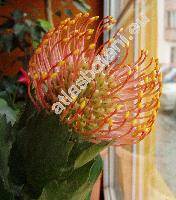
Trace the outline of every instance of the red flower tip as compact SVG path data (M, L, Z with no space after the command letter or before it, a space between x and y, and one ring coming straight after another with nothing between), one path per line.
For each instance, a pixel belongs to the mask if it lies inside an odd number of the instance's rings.
M26 71L21 67L20 66L19 71L23 74L19 77L18 82L19 82L28 86L30 84L30 80L28 75Z

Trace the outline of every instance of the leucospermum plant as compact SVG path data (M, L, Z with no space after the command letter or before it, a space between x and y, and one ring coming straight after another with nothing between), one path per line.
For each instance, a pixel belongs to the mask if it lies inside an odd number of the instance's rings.
M135 143L141 140L150 133L154 124L159 106L159 98L161 94L161 74L159 70L158 59L147 57L147 51L141 50L138 60L130 64L125 64L128 58L129 50L128 44L122 50L112 57L106 65L102 62L97 63L97 57L99 56L107 61L108 48L112 47L119 35L120 30L115 32L111 39L107 40L103 45L97 46L104 31L109 31L116 22L110 15L99 21L98 27L95 27L95 22L100 19L98 16L90 17L88 13L82 14L81 12L72 19L69 18L61 22L59 26L48 32L44 37L41 43L30 60L28 76L26 73L26 79L28 86L28 92L31 99L37 108L42 109L59 114L58 118L64 124L66 124L77 133L82 135L86 140L97 143L104 141L113 141L113 145L119 145ZM92 68L99 73L91 73Z

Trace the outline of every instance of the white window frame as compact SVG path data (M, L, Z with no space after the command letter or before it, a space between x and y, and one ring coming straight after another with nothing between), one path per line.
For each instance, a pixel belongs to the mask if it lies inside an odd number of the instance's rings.
M122 197L118 196L117 192L115 188L115 184L117 185L116 181L117 183L115 172L116 158L116 151L115 147L109 147L107 154L107 155L104 159L104 194L105 200L123 200ZM116 19L120 19L121 16L126 6L120 11L120 0L104 0L104 16L110 15L116 18ZM133 145L132 154L132 163L133 161L132 168L132 200L136 200L136 177L137 173L136 168L137 163L136 156L136 145ZM134 11L135 21L138 17L138 6L139 0L134 0L135 7ZM138 39L137 35L135 39L134 37L134 46L138 47ZM104 41L106 41L110 36L107 32L104 35ZM140 152L143 152L144 147L143 142L141 142L140 147ZM138 51L135 47L136 51L134 53L134 59L138 58ZM140 183L143 177L142 172L143 169L141 169L139 179ZM143 195L140 191L139 198L139 199L143 200ZM144 168L143 167L142 162L141 164L141 168ZM126 4L128 4L132 1L130 1Z

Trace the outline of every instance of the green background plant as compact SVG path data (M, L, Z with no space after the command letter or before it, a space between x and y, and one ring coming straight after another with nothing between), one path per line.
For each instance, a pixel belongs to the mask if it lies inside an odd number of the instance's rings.
M34 199L43 200L86 200L90 199L90 194L94 184L102 170L102 161L98 152L110 144L104 143L96 145L86 141L77 133L74 132L65 125L61 124L58 118L52 114L48 115L45 111L39 112L34 108L28 100L26 93L26 87L17 82L19 75L11 76L4 76L1 72L0 83L0 199L7 200L30 200ZM22 67L27 70L29 60L33 51L39 44L44 34L51 28L51 24L46 19L33 19L29 13L25 13L19 9L15 9L10 16L0 16L4 21L0 26L0 53L12 53L15 49L19 49L23 52L23 56L17 56L16 60L21 62ZM75 0L73 1L61 1L66 5L70 3L83 12L89 11L90 7L84 0ZM64 13L69 16L74 15L70 9L65 8ZM56 15L61 16L64 12L58 8ZM0 7L9 2L0 0Z

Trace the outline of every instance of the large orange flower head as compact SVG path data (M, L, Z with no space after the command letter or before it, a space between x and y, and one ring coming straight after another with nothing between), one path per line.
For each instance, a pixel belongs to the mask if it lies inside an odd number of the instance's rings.
M69 18L63 21L55 28L46 34L30 61L28 74L30 81L28 88L29 95L36 106L45 109L50 112L54 112L59 115L59 120L69 125L73 130L82 135L88 140L93 142L108 141L113 140L115 145L129 144L138 142L151 132L155 120L159 105L159 99L161 92L161 76L158 65L158 60L153 58L147 58L147 52L143 50L140 54L139 59L133 63L127 65L126 61L129 53L128 44L123 45L123 54L116 45L120 30L116 31L110 40L106 41L103 45L98 45L102 35L105 31L109 31L116 22L112 17L108 16L100 20L96 29L90 28L95 26L95 21L99 20L99 16L90 17L88 13L84 14L80 13L73 19Z

